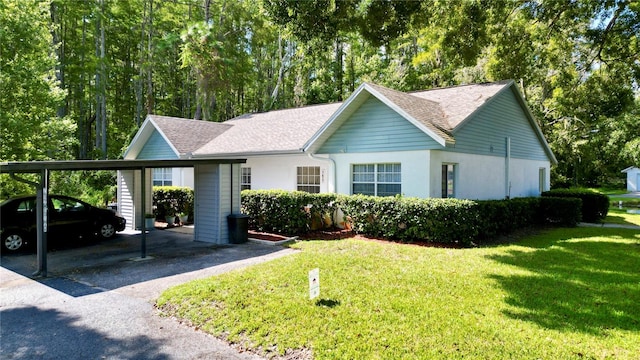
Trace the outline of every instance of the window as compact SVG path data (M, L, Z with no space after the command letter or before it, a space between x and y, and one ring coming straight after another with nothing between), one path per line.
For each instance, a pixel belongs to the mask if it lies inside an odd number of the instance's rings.
M314 166L304 166L300 167L297 167L297 191L305 191L311 193L320 193L320 167Z
M20 202L17 208L17 212L20 213L24 213L35 212L36 208L35 201L37 200L33 199L28 199Z
M442 164L442 198L451 198L455 197L455 176L456 164Z
M247 167L242 167L241 170L241 190L250 190L251 188L251 168Z
M170 168L156 168L154 169L153 170L153 186L171 186L172 184L172 169Z
M546 191L546 169L544 168L539 168L539 192L541 193L545 191Z
M61 198L52 198L51 200L53 207L56 212L77 212L84 211L85 208L83 204L77 201L71 199Z
M356 164L352 165L352 193L376 196L393 196L401 193L401 164L397 163L384 163L382 164Z

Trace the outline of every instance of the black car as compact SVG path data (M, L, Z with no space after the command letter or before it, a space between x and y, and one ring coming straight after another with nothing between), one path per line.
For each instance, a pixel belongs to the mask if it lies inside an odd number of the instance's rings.
M111 210L94 207L80 200L66 196L54 195L48 195L48 222L47 230L48 238L56 239L65 238L65 239L96 235L104 240L113 237L117 231L121 231L125 229L126 220ZM0 204L0 231L3 250L18 251L30 244L34 244L36 239L36 196L23 196L9 199Z

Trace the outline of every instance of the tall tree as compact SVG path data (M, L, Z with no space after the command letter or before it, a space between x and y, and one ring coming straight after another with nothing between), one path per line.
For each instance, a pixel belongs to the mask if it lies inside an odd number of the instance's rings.
M66 118L59 118L56 113L66 93L60 89L56 74L56 56L54 50L49 2L35 0L31 1L5 0L0 5L0 95L0 161L20 161L50 159L66 159L70 157L73 138L74 125Z

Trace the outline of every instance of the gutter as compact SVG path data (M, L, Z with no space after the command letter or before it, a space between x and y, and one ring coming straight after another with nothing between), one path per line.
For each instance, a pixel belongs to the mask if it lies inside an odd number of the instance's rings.
M313 154L309 152L307 154L310 159L322 161L329 162L330 164L332 175L332 183L331 185L332 189L328 189L330 193L336 193L336 165L334 159L333 159L329 157L328 158L318 157Z

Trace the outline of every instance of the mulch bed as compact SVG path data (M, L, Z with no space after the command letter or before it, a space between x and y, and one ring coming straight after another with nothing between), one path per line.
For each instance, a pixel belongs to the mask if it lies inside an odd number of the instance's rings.
M439 243L420 241L409 243L403 243L386 239L369 237L363 235L357 234L351 230L323 230L321 231L312 231L298 236L298 239L303 240L335 240L353 238L370 241L374 241L388 243L390 242L404 245L410 245L427 247L448 248L463 248L460 245L447 243ZM250 238L271 241L275 242L284 240L291 237L279 234L249 230L248 233Z
M381 238L368 237L360 234L356 234L353 230L330 230L312 231L298 236L298 240L336 240L349 238L388 243L395 243L401 245L441 248L459 249L468 247L460 244L444 243L421 241L416 241L409 243L404 243L397 241ZM507 235L498 236L490 241L484 241L478 245L473 245L470 247L483 247L517 243L520 239L532 236L540 233L542 228L534 227L522 229L513 232ZM249 229L249 237L264 240L276 242L288 239L291 237L280 234L253 231Z

